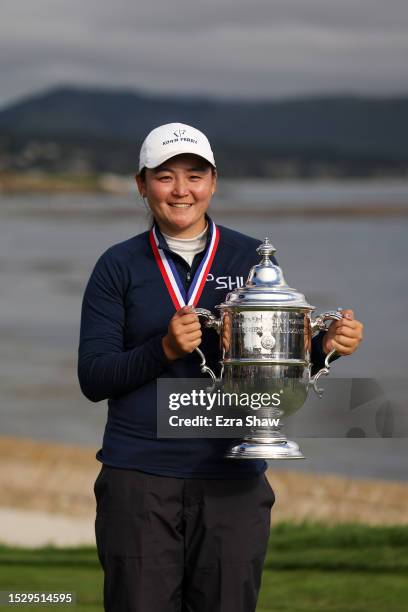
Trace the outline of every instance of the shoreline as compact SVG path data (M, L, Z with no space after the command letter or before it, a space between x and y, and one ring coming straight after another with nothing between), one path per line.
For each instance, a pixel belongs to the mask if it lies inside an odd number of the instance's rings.
M0 474L2 497L0 503L0 543L15 545L40 546L45 544L68 545L94 544L95 501L92 487L102 465L95 458L96 448L35 441L31 439L11 437L0 437L0 458L3 468ZM328 474L306 474L290 470L274 471L270 467L267 472L268 479L275 492L276 500L272 514L272 526L282 522L316 522L328 524L355 523L370 525L408 525L408 483L363 479L354 479Z

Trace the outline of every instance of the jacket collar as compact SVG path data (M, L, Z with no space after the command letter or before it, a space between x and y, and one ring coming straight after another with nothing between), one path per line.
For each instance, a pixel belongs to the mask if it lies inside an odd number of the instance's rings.
M155 228L156 235L158 239L158 247L161 249L171 253L172 252L169 247L157 223L155 221L153 225ZM208 228L205 249L206 251L210 243L212 237L213 225L212 220L206 212L205 217Z

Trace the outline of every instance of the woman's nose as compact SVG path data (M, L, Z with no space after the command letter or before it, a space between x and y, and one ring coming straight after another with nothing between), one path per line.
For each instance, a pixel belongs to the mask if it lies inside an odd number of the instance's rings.
M179 197L183 197L187 195L188 195L189 191L188 192L187 182L182 178L176 178L174 182L173 189L173 194Z

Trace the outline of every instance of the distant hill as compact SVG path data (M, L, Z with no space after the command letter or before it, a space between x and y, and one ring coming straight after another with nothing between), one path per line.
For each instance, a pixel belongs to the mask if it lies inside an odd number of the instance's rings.
M107 162L106 155L110 150L110 162L107 167L117 169L114 152L136 155L143 138L150 129L162 123L177 121L191 124L201 129L209 136L218 158L229 166L231 155L251 173L259 174L260 164L277 159L365 164L405 164L408 160L408 97L382 98L349 96L339 97L313 97L263 102L199 99L151 96L136 92L62 87L20 101L0 111L0 142L3 150L20 150L24 143L33 139L63 143L68 147L82 146L83 150L93 151L91 164L104 167ZM119 170L127 171L125 159L121 159ZM98 160L98 149L105 161Z

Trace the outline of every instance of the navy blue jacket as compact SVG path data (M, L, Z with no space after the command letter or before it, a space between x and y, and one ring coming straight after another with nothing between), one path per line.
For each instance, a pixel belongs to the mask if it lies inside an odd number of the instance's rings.
M150 245L148 231L109 248L100 258L91 275L83 298L78 368L80 386L86 397L95 402L108 399L108 416L102 447L96 455L98 460L110 466L135 469L153 474L189 478L246 478L254 476L267 468L264 460L229 460L222 457L231 439L158 439L156 435L156 378L161 377L200 378L199 358L195 352L173 362L167 360L162 347L162 341L175 310L157 265ZM220 235L219 245L198 306L214 311L214 307L225 299L227 293L239 285L244 284L250 268L260 261L256 249L260 241L219 225ZM158 232L160 245L173 260L185 287L201 261L203 253L195 256L191 269L182 257L170 252L163 236ZM201 347L205 354L209 365L218 373L219 369L218 337L214 330L204 329ZM314 368L322 366L324 359L321 345L322 333L313 340L312 357Z

